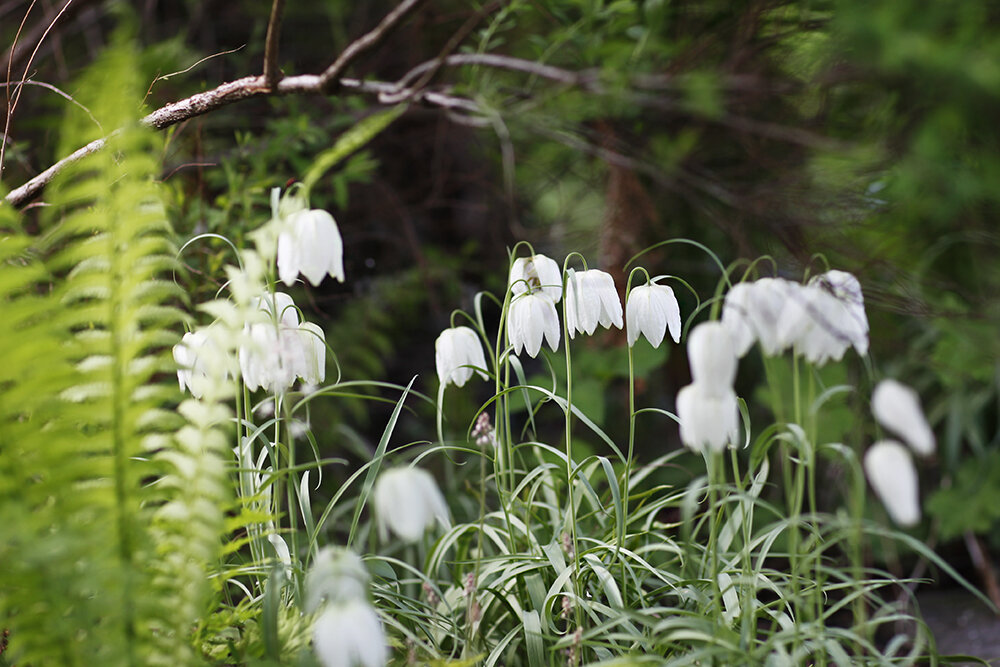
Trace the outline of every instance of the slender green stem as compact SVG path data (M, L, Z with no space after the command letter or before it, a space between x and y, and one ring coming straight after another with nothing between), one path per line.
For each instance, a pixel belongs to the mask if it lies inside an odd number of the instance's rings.
M621 496L624 529L622 539L616 546L616 559L619 550L625 546L623 543L628 532L630 474L632 466L634 451L635 427L635 384L633 350L629 344L627 352L629 371L629 424L627 457L625 464ZM623 598L627 599L627 585L628 581L627 569L622 562L622 578L621 585Z
M573 480L572 431L572 372L571 349L567 319L564 312L563 326L566 372L565 442L568 507L568 518L570 525L570 531L572 548L573 582L575 599L574 610L575 621L577 628L581 626L582 617L581 602L583 598L580 586L580 570L574 487ZM564 310L567 306L564 300Z

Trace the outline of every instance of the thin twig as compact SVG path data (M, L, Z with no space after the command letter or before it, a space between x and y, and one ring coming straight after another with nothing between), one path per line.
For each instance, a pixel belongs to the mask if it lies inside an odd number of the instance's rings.
M385 16L375 28L349 44L336 59L320 76L320 87L323 91L328 92L350 64L362 54L378 45L400 23L427 0L405 0Z
M265 50L263 68L263 74L265 81L269 88L273 89L280 78L280 72L277 63L280 39L280 33L284 4L284 0L273 0L265 41Z
M596 79L597 73L588 71L584 72L576 72L524 59L497 54L481 53L474 54L454 54L444 58L441 64L449 67L469 65L477 65L523 72L568 85L590 84ZM408 86L411 81L435 67L437 60L429 60L416 66L399 79L397 83L401 87Z
M408 89L401 85L402 90L398 93L381 97L380 101L384 104L397 104L413 97L416 91L423 89L436 75L446 60L483 18L500 6L503 2L494 2L483 7L469 18L452 36L441 50L437 57L431 61L428 67L422 74L415 84Z
M88 108L70 95L52 84L30 80L23 80L15 82L0 83L0 87L5 87L31 85L42 87L56 93L84 111L103 133L104 129Z

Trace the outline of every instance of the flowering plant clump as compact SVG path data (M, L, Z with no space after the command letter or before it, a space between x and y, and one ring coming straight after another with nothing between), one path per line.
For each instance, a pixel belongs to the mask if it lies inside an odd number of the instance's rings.
M286 612L269 641L311 651L322 665L384 665L393 660L527 665L639 659L726 664L790 664L892 661L871 640L886 614L869 610L891 593L884 578L867 576L859 539L868 531L891 535L863 512L866 477L892 523L910 529L921 522L916 467L905 445L884 438L872 443L824 443L815 417L837 390L822 386L818 368L843 360L848 349L867 354L869 328L859 281L844 271L828 271L803 283L769 277L733 284L726 269L714 298L703 303L687 282L633 268L624 286L574 252L561 266L553 258L515 246L503 295L478 295L474 314L456 311L434 342L437 402L407 386L373 383L400 393L383 435L339 486L328 486L334 460L320 458L325 444L303 411L323 395L355 394L356 382L337 378L327 386L326 336L276 283L293 286L300 274L314 284L329 275L343 281L343 244L331 215L308 208L304 195L273 196L271 220L253 235L257 248L241 252L241 266L228 268L230 298L202 306L215 321L186 334L174 349L179 384L197 398L217 384L237 379L238 444L234 447L238 496L256 519L245 527L250 566L234 577L247 605L266 598ZM613 344L614 335L598 336L599 327L625 329L628 411L624 432L608 431L582 411L574 390L574 353ZM934 437L913 391L887 379L873 392L872 407L877 422L923 456L933 451ZM775 401L773 423L763 427L750 422L754 410L738 392L739 365L757 342L768 374L792 376L792 407ZM634 355L686 353L691 377L664 404L642 407ZM436 440L389 446L406 399L417 396L435 405ZM819 505L818 474L835 459L847 462L848 493L830 508ZM681 485L663 481L664 471L699 468L679 460L695 452L705 469ZM658 419L656 451L637 446L637 422ZM925 638L916 624L903 662L930 654ZM472 397L479 410L455 417L444 390L451 396ZM669 281L691 290L697 303L685 315ZM829 627L833 609L851 609L853 621ZM533 368L545 369L551 380L534 382ZM667 336L680 347L658 352ZM315 456L300 456L306 440ZM923 557L942 563L926 548Z

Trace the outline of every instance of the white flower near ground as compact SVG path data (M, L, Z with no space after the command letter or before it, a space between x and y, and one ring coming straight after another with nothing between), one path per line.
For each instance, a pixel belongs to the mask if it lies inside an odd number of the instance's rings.
M777 326L783 309L794 284L779 278L763 278L751 283L741 283L732 287L726 295L722 316L722 323L730 330L738 358L744 356L754 342L759 342L763 353L768 356L779 354L784 348L777 334Z
M327 274L341 282L344 282L343 253L343 241L336 222L328 212L317 209L310 210L298 210L292 213L283 221L277 244L277 262L279 278L288 286L293 285L299 274L304 275L314 286L319 284Z
M419 540L426 530L436 520L445 527L450 527L448 507L433 477L423 469L411 467L401 467L386 470L381 473L375 483L373 497L376 514L381 532L385 536L387 528L406 542L413 542Z
M340 547L325 547L319 551L312 566L306 576L305 587L305 608L308 613L312 613L327 603L338 604L358 600L366 600L368 583L370 578L364 563L358 555L348 549Z
M567 329L571 339L577 331L592 335L599 324L605 328L609 328L613 325L620 329L623 325L623 315L621 303L612 276L600 270L593 269L582 271L569 270L566 283L566 309Z
M313 624L313 642L316 653L324 667L383 667L389 658L386 638L380 619L367 598L368 573L359 557L347 549L327 547L321 550L306 577L306 609L309 614L321 609Z
M435 357L437 374L441 385L454 384L460 388L477 372L483 380L489 379L485 372L487 367L482 345L476 332L469 327L459 326L444 330L437 338L435 344Z
M381 623L375 610L366 600L355 601L328 606L314 621L313 632L313 640L316 653L324 667L382 667L387 663L389 656L385 634Z
M737 369L737 358L729 328L719 321L707 321L699 324L690 332L687 342L687 350L693 383L698 384L709 390L716 390L720 393L727 389L732 389Z
M239 349L239 363L244 382L251 391L264 388L273 393L282 393L291 387L297 377L310 384L320 384L325 378L325 337L321 328L311 323L300 323L298 313L290 296L279 292L273 298L269 294L257 299L256 307L268 316L259 321L249 322L244 327L244 338Z
M678 393L676 399L677 416L680 423L680 436L683 443L689 448L697 452L708 450L718 452L729 446L735 445L739 437L739 409L736 394L730 387L718 390L695 383L682 388Z
M179 386L182 392L186 387L195 398L201 399L212 385L228 375L227 353L213 336L213 331L211 326L185 333L180 342L173 347L173 357L178 367L177 374Z
M920 519L919 494L917 473L910 454L904 445L892 440L883 440L872 445L865 454L863 463L866 474L872 487L882 502L893 521L903 527L909 527L918 523Z
M517 295L512 298L507 316L507 333L510 344L513 346L515 354L520 354L523 347L530 357L536 357L544 339L554 352L558 347L560 338L560 328L557 311L554 302L544 293L540 291L531 293L525 292Z
M548 297L553 304L558 303L562 297L562 272L558 264L550 258L540 253L527 258L519 258L514 261L510 270L508 285L514 297L529 292L540 291Z
M893 379L884 379L876 387L872 396L872 407L874 415L879 424L899 437L919 455L928 456L934 453L936 446L935 436L928 423L921 407L919 397L913 389Z
M654 348L660 345L668 328L675 343L680 342L681 322L679 306L673 291L670 287L651 283L633 288L627 297L626 310L627 336L629 346L633 346L641 334L647 339Z
M847 349L853 346L861 356L867 353L869 328L860 286L854 275L841 271L830 271L813 278L806 286L792 283L778 322L778 340L783 348L791 346L813 364L822 365L830 360L839 361Z

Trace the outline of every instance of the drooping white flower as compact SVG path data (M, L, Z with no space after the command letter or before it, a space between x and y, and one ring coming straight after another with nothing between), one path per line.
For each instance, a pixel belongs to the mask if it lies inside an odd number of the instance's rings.
M739 411L736 393L730 388L718 390L695 383L681 388L676 398L677 415L680 423L680 436L683 443L693 451L702 452L706 449L717 452L729 445L735 445L739 436Z
M707 391L716 390L721 393L725 390L731 390L736 376L737 360L730 330L722 323L715 320L699 323L690 333L687 342L687 350L693 383L702 385Z
M306 578L306 610L310 613L321 609L313 624L313 642L316 653L324 667L382 667L388 660L387 642L381 622L367 598L368 573L359 557L347 549L327 547L320 551Z
M450 525L448 509L444 499L433 477L424 470L412 467L401 467L387 470L381 473L375 483L373 499L380 528L384 535L386 527L406 542L414 542L420 539L426 529L436 520L446 527Z
M554 302L543 291L520 293L512 298L507 317L507 331L509 342L513 346L515 354L520 354L523 347L530 357L536 357L541 347L543 339L547 341L554 352L558 348L560 337L560 326Z
M864 458L864 468L870 483L894 522L903 527L911 527L920 521L918 477L910 454L902 444L892 440L884 440L874 443L866 452Z
M211 326L185 333L181 340L173 349L173 357L178 367L177 373L179 386L182 391L187 388L195 398L202 398L211 385L229 374L227 353L213 336L212 324Z
M673 291L670 287L653 283L634 287L628 295L626 307L627 336L629 347L634 345L640 334L644 335L653 347L659 347L668 328L675 343L680 342L681 322L679 306Z
M592 269L583 271L568 271L566 286L566 314L568 334L572 339L577 331L592 335L599 324L607 329L613 325L620 329L623 327L622 308L612 276L600 270Z
M726 295L722 316L722 321L727 327L733 337L735 349L738 357L744 356L755 341L760 343L763 353L769 357L781 352L784 348L777 334L777 326L789 292L793 284L781 278L763 278L751 283L741 283L732 287Z
M743 357L757 339L750 321L749 313L753 283L743 282L735 285L728 291L725 297L721 321L729 330L737 357Z
M318 209L294 211L284 220L277 244L277 262L279 277L288 286L293 285L298 275L302 273L314 286L319 284L327 274L342 282L344 281L343 254L343 241L337 225L333 218L328 212Z
M893 379L884 379L876 386L872 398L872 407L875 418L883 427L897 435L919 455L928 456L934 453L936 446L935 436L928 423L921 407L919 397L913 389Z
M305 587L305 606L307 613L312 613L326 604L339 604L356 600L366 600L370 576L361 558L351 550L340 547L325 547L319 551L313 564L306 576Z
M476 332L468 327L460 326L444 330L438 337L435 343L435 359L438 378L442 385L453 384L461 388L477 371L484 381L488 378L484 371L487 367L482 345Z
M541 254L536 254L530 257L516 259L511 266L509 277L508 286L514 296L539 290L547 296L553 304L558 303L562 297L562 272L558 264L550 258Z
M389 657L386 639L382 625L374 608L366 600L356 600L349 602L327 606L314 622L313 631L313 640L316 653L324 667L384 667Z
M300 323L297 311L290 296L279 292L273 297L269 294L257 299L258 309L267 315L259 321L247 323L244 328L244 338L239 350L240 367L244 382L251 391L264 388L273 393L281 393L291 387L297 377L311 384L317 384L325 380L325 338L323 332L317 325L310 323Z
M861 356L868 351L868 325L860 285L854 275L841 271L830 271L813 278L807 285L796 285L792 283L778 322L778 340L783 348L791 346L813 364L821 365L830 360L839 361L847 349L853 346Z

